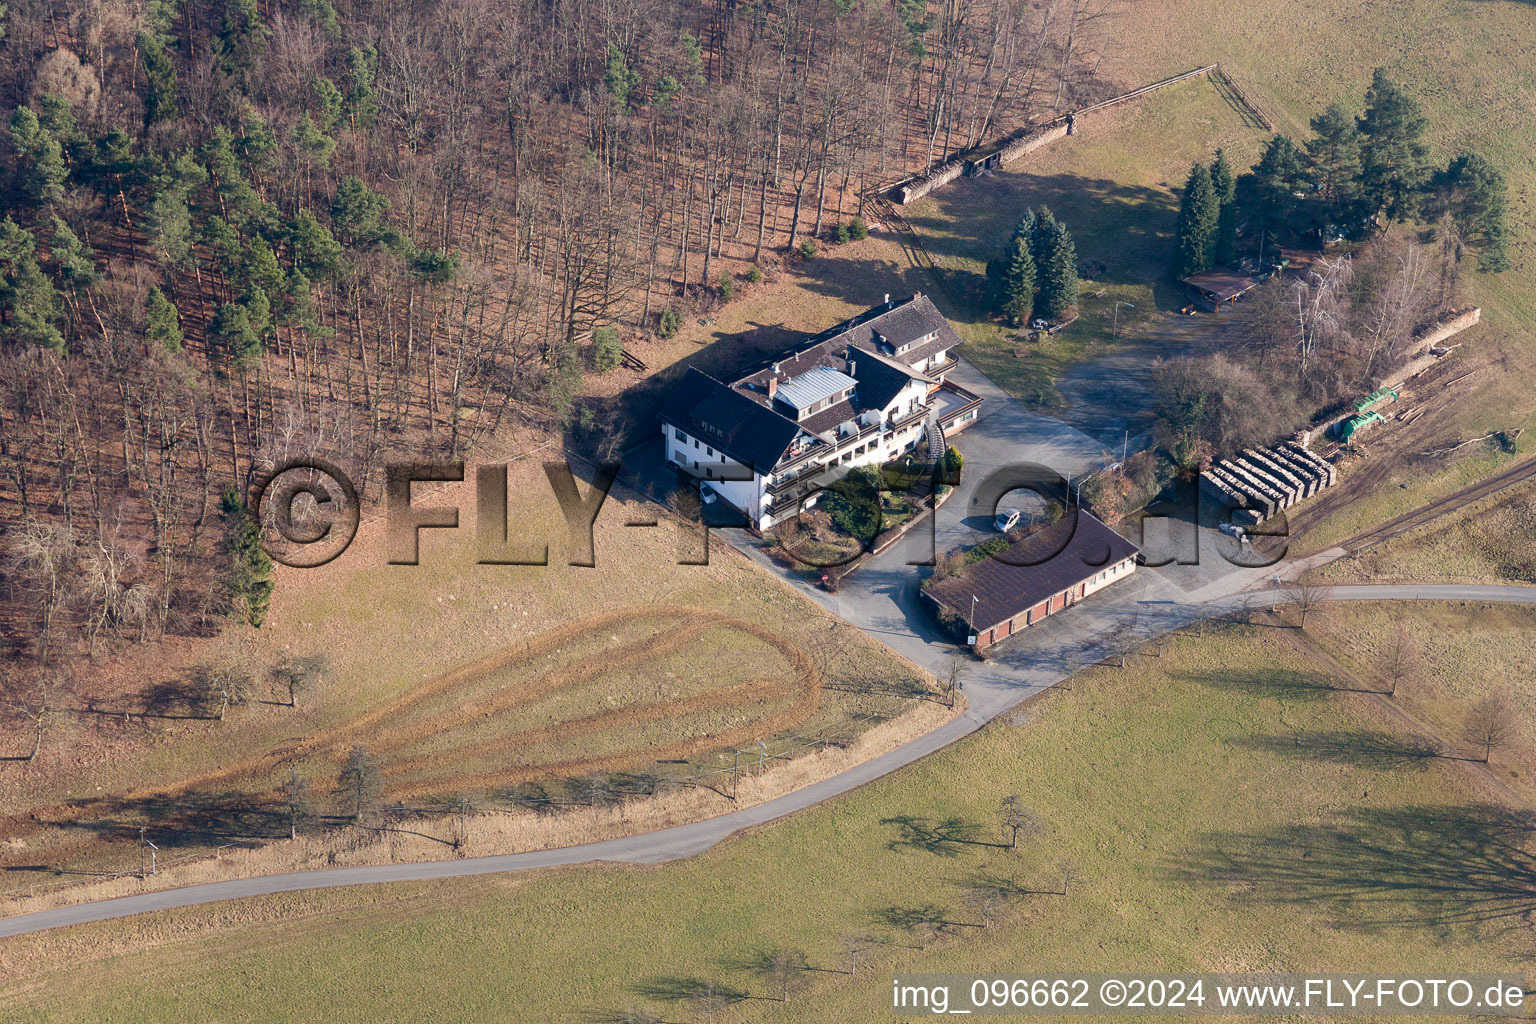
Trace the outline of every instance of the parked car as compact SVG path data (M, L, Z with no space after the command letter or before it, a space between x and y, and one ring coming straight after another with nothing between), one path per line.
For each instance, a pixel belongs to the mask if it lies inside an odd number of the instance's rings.
M699 491L701 499L704 504L711 504L718 500L718 495L712 487L706 483L699 484Z
M1249 543L1250 539L1248 533L1243 527L1227 522L1222 522L1218 524L1218 530L1225 535L1230 536L1242 543Z
M1009 508L997 514L994 520L994 526L1000 533L1007 533L1017 526L1020 520L1020 511L1015 508Z

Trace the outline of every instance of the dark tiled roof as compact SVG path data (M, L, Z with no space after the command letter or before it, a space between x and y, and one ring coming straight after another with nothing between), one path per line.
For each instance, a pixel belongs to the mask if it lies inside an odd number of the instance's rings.
M905 371L869 353L855 353L853 377L859 382L854 394L863 408L883 409L915 376L921 379L922 375L909 370Z
M661 415L663 422L673 424L760 473L767 473L778 461L801 427L794 421L756 402L691 366L682 379L672 388Z
M827 366L845 372L847 350L850 345L867 353L878 352L887 360L909 366L923 360L938 351L961 345L961 339L928 297L920 293L888 309L878 306L816 335L771 359L761 362L737 380L733 386L760 404L767 405L766 384L775 363L779 365L781 379L795 377L817 366ZM867 407L883 406L900 388L889 389L889 379L881 379L865 399L861 386L861 404ZM936 339L897 355L874 340L876 332L894 348L936 332ZM861 362L855 375L865 385L864 367ZM870 377L881 375L879 370L871 369ZM896 371L886 364L885 369Z
M1094 576L1103 569L1138 554L1139 549L1090 514L1081 511L1016 542L998 556L985 558L961 571L959 575L934 583L923 592L968 622L972 614L972 595L976 597L974 625L983 632Z

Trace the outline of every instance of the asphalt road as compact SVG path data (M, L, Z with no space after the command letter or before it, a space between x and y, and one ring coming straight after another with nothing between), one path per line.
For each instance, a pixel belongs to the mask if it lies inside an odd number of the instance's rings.
M312 871L232 880L140 894L0 919L0 938L60 927L249 896L343 886L428 880L596 862L657 863L701 853L738 831L805 809L882 777L970 734L1039 689L1033 685L1011 690L1012 701L989 700L983 713L972 700L972 711L884 755L815 784L760 805L686 825L630 837L558 849L500 856ZM1536 604L1536 587L1485 585L1414 585L1368 584L1329 588L1332 600L1429 600ZM1201 606L1217 610L1234 609L1245 595L1237 592L1173 606L1158 621L1169 628L1190 620Z

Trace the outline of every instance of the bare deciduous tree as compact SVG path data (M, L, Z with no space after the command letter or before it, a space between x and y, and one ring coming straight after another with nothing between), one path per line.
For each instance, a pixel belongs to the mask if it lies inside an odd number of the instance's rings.
M361 819L364 813L376 804L382 788L381 773L377 762L366 746L353 747L339 774L336 794L350 804L353 820Z
M290 839L296 839L299 826L309 821L313 816L313 804L310 781L294 769L284 783L282 789L285 813L290 827Z
M1026 805L1022 796L1015 794L1004 798L1001 805L1001 827L1003 835L1009 839L1010 849L1017 849L1021 835L1028 835L1038 829L1038 820Z
M1309 613L1320 610L1329 598L1329 587L1307 582L1300 582L1293 589L1291 602L1296 611L1298 628L1304 630L1306 619Z
M272 669L272 677L277 684L287 689L289 707L296 707L299 696L314 691L329 673L329 663L323 655L311 655L286 658Z
M1411 680L1419 669L1419 659L1416 646L1402 622L1398 622L1395 627L1394 635L1386 652L1383 670L1383 674L1389 685L1386 696L1395 696L1400 685Z
M1514 736L1514 715L1513 704L1507 692L1500 688L1496 688L1477 701L1468 709L1464 722L1464 736L1470 742L1482 747L1481 762L1488 763L1492 752L1505 746Z
M776 991L781 1002L789 1002L792 994L802 989L806 983L806 973L809 968L805 954L797 950L779 949L765 954L752 965L755 972Z

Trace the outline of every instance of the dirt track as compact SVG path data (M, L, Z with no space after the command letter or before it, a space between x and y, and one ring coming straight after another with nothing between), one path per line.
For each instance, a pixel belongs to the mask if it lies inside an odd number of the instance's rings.
M774 648L785 660L789 679L753 681L653 704L637 704L460 748L446 756L480 756L565 735L583 735L673 717L795 697L787 708L724 732L601 756L444 777L416 783L389 785L388 775L443 762L444 755L422 756L384 765L387 795L399 799L465 788L614 769L730 746L784 730L812 715L819 705L821 677L805 650L761 625L705 608L683 605L659 605L624 609L581 619L431 678L409 692L354 719L320 731L300 741L191 775L172 783L140 788L122 796L123 802L173 798L198 790L251 778L270 779L284 764L312 754L339 755L351 743L365 743L374 751L396 749L538 699L613 671L679 650L712 627L742 631ZM512 690L497 693L409 725L369 732L390 718L493 673L557 651L563 645L594 632L654 619L659 625L655 635L619 651L572 665L557 665ZM7 837L35 834L40 828L82 820L82 809L66 804L16 814L4 823ZM52 861L87 849L98 837L81 836L63 844L44 847ZM24 846L11 856L0 855L0 869L9 865L15 856L34 861L40 849ZM668 621L682 624L665 631L660 625Z

